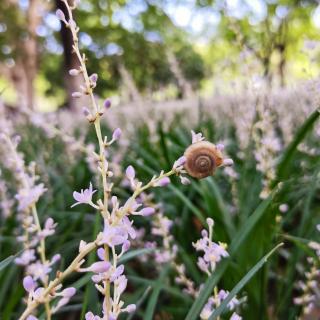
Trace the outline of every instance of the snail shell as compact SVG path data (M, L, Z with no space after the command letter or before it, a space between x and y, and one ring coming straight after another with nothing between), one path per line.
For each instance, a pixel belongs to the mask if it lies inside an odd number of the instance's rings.
M186 150L184 154L186 158L186 162L184 166L185 169L189 175L195 178L201 179L209 176L213 174L216 168L222 165L223 161L223 157L220 150L213 144L209 142L205 141L202 141L191 144Z

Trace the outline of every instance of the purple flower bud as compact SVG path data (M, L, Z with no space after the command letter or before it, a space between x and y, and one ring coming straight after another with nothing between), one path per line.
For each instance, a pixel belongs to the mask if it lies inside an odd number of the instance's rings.
M38 320L38 318L34 317L36 316L30 315L25 319L28 320Z
M216 147L218 150L223 151L225 147L224 145L220 143L221 144L217 144Z
M60 9L59 8L56 12L56 15L58 19L64 22L66 21L65 15L64 14L62 10Z
M163 187L168 185L169 183L170 185L170 181L169 177L165 177L161 179L156 183L156 186Z
M88 108L87 107L83 107L83 109L82 107L83 113L86 117L90 115L91 114Z
M224 159L223 161L223 165L228 166L230 166L234 164L233 160L231 159Z
M93 74L89 77L89 79L90 81L95 84L96 83L98 79L98 75L95 73Z
M126 172L126 176L129 180L133 180L135 177L135 171L134 169L131 165L127 167Z
M130 241L127 240L127 242L126 240L122 246L122 250L123 252L127 252L129 249L131 245Z
M102 273L108 271L110 267L111 266L109 262L105 261L101 261L99 262L94 263L86 270L91 271L95 273Z
M201 231L201 234L203 238L207 238L208 236L208 234L207 229L206 231L205 229Z
M80 71L81 70L75 69L71 69L70 71L69 69L69 73L71 76L75 76L79 75Z
M214 220L211 218L207 218L206 221L208 225L210 228L213 227L214 223Z
M186 163L186 159L187 160L185 156L180 157L178 160L175 161L173 168L177 168L182 166Z
M109 109L111 106L111 101L108 99L105 100L103 105L105 109Z
M36 286L36 284L31 276L26 276L23 280L23 286L26 291L29 292L34 290Z
M76 22L73 20L69 20L69 24L71 28L76 29L77 27Z
M82 97L82 93L80 92L73 92L72 95L73 98L78 98Z
M183 176L180 176L180 180L183 185L189 185L191 183L189 179Z
M76 291L77 290L73 287L70 287L65 289L60 293L64 296L62 297L66 297L70 298L75 295Z
M61 255L60 254L56 254L52 257L51 262L53 264L57 262L61 259Z
M143 216L149 216L154 214L155 213L155 209L151 207L147 207L145 208L140 211L139 210L139 214L141 214Z
M103 248L99 248L97 251L97 254L100 260L104 261L105 259L105 250Z
M115 129L112 136L112 140L118 140L121 136L122 132L120 128L116 128L118 129Z
M54 220L50 217L46 220L45 225L45 229L50 229L54 228Z
M136 309L136 305L135 304L131 304L129 305L123 310L129 313L131 313L135 311Z
M91 312L87 312L85 315L85 320L94 320L95 318L94 314Z

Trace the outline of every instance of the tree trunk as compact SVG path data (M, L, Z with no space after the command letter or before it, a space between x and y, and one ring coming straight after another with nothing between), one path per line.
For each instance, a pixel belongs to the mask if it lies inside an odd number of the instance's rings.
M179 89L181 90L182 98L189 98L193 96L193 92L192 88L190 84L184 76L175 55L168 49L166 53L167 53L167 58L169 63L170 69L176 79L177 80Z
M285 45L280 45L278 49L279 49L280 56L280 60L278 68L279 68L280 83L281 87L285 87L285 71L286 65L285 48L286 50Z
M63 70L64 76L64 80L66 89L67 101L66 105L68 109L75 110L79 110L85 105L87 100L86 97L78 99L72 98L72 93L79 90L79 86L85 84L81 76L69 76L69 69L78 69L80 66L79 60L73 50L73 43L72 34L70 29L66 28L65 24L61 21L61 27L60 34L62 43L64 50L64 66ZM69 20L68 12L64 4L61 0L55 0L56 8L62 10L65 16L67 21Z

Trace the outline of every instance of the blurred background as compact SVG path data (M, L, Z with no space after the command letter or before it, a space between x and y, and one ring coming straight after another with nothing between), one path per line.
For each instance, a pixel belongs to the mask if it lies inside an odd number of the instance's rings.
M317 1L307 0L249 0L212 1L208 0L109 0L93 1L81 0L76 16L80 29L80 43L89 60L90 71L99 73L100 81L96 93L103 97L113 97L113 103L126 103L143 99L159 101L186 99L195 95L208 96L233 91L235 84L243 88L248 87L248 81L258 82L262 79L272 86L285 87L317 76L319 71L319 50L320 8ZM60 23L55 14L56 8L65 9L60 1L24 0L2 0L0 6L0 81L1 97L8 105L32 107L42 111L51 111L63 107L75 109L80 102L70 98L70 93L77 87L79 80L68 75L67 70L77 67L77 59L72 53L70 33Z

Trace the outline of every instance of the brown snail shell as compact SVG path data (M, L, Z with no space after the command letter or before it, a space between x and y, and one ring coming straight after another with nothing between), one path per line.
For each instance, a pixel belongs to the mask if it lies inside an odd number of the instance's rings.
M221 166L223 162L223 157L221 151L213 144L209 142L205 141L202 141L191 144L186 150L184 154L186 161L184 165L185 169L189 175L195 178L201 179L212 175L217 167Z

